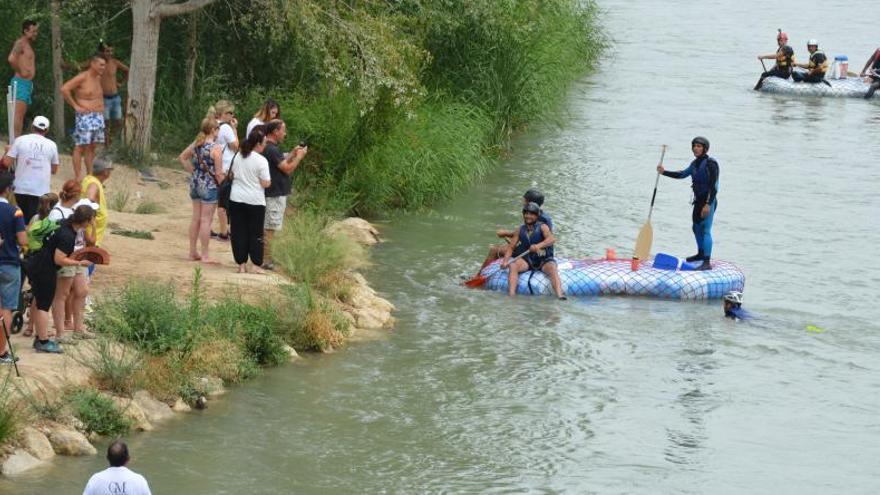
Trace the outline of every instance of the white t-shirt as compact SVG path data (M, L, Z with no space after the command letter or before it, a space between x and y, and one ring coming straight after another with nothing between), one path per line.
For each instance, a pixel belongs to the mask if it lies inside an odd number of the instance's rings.
M221 123L215 143L223 147L222 160L223 170L225 174L228 171L230 163L236 152L228 146L231 143L235 143L238 141L234 130L231 124L227 123Z
M16 139L8 152L8 156L17 160L16 164L14 185L16 194L38 196L50 192L51 186L52 165L58 165L60 161L56 144L48 138L35 133L22 136Z
M112 467L95 474L90 478L82 495L152 495L147 482L144 477L132 471L125 467Z
M232 165L232 171L234 178L229 199L234 202L266 206L264 189L259 180L270 181L271 179L268 162L266 158L256 152L252 152L244 159L239 152Z
M265 122L255 117L250 120L250 121L247 126L246 131L245 137L247 138L250 134L254 127L265 124Z

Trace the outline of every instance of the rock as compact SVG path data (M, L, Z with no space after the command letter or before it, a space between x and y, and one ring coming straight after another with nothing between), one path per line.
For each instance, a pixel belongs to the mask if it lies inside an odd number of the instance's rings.
M341 234L358 243L364 245L369 246L377 244L380 240L378 230L371 224L365 220L355 217L350 217L341 221L335 222L329 225L324 231L326 234L331 235Z
M212 397L224 394L225 390L222 379L216 377L207 376L198 379L196 386L198 390L204 393L209 397Z
M122 412L124 416L132 421L132 428L139 431L152 431L154 428L150 420L145 412L139 404L132 399L119 397L109 396Z
M174 413L168 405L155 399L146 391L141 390L136 392L133 397L133 403L137 404L143 411L146 415L147 419L152 423L161 422L174 416Z
M352 291L351 302L351 313L355 320L355 327L363 329L374 329L387 328L393 325L394 319L391 313L395 308L390 302L378 296L374 290L369 286L366 280L362 275L356 273L351 275L351 280L354 282Z
M176 412L181 413L185 412L189 412L193 409L181 398L177 398L171 409Z
M286 353L287 352L289 356L289 361L293 362L301 358L294 348L288 345L284 345L283 347Z
M62 427L52 431L48 438L56 454L63 455L77 456L84 455L95 455L97 452L95 448L82 433L74 430Z
M14 476L39 466L44 462L23 449L17 449L14 453L5 460L0 468L0 472L6 476Z
M43 433L36 429L31 427L27 427L22 430L21 441L23 448L39 460L48 460L55 456L53 448L47 437Z

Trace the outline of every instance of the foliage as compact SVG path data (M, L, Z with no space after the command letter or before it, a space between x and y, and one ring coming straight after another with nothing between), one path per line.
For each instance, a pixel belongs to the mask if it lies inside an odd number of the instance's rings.
M76 361L90 370L93 379L100 388L121 396L129 396L138 385L137 372L143 363L143 355L138 349L120 344L107 337L101 336L90 346L81 346L70 356Z
M165 211L161 204L155 201L143 201L135 208L134 213L139 214L152 214L161 213Z
M21 382L17 387L19 394L24 400L30 410L39 417L55 421L59 420L63 415L65 407L64 401L59 397L50 393L39 383L35 383L36 389L32 389L26 382Z
M18 430L19 424L18 411L12 402L10 382L11 380L11 373L7 373L0 388L0 445L1 445L14 438Z
M122 435L128 432L132 425L131 421L125 417L122 410L108 397L95 390L87 388L79 388L71 391L67 398L70 404L73 413L85 426L88 431L103 435Z
M148 231L138 230L119 229L110 231L112 234L144 240L153 240L154 238L153 234Z
M302 211L286 221L281 231L276 233L272 243L273 261L288 275L294 279L308 284L316 282L330 274L358 268L366 262L362 246L342 235L330 235L324 232L328 220L314 212Z
M128 204L131 198L131 193L127 188L123 188L116 191L110 196L109 201L109 208L115 211L123 212Z
M258 365L263 366L276 366L288 360L288 354L284 347L286 344L278 333L279 319L275 309L268 305L262 306L246 305L234 299L227 298L214 305L208 316L208 324L216 330L218 334L233 341L237 341L248 358Z

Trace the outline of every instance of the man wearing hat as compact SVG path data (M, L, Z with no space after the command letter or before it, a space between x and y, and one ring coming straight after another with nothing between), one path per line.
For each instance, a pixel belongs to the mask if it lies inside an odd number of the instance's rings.
M59 158L57 146L53 141L46 137L50 124L50 120L43 116L36 116L32 124L32 133L17 138L2 160L2 167L10 170L15 162L15 172L14 187L16 202L24 214L26 224L37 213L40 196L51 191L51 175L57 173L59 162Z
M95 158L93 165L92 172L82 180L82 197L98 204L95 220L95 232L93 233L96 245L101 246L108 219L108 210L106 201L106 197L103 184L109 179L113 166L112 161L107 158Z

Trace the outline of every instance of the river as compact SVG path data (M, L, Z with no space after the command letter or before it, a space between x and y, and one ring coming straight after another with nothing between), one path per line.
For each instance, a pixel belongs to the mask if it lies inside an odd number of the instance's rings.
M386 339L351 345L333 355L308 357L297 364L270 371L194 416L130 439L133 469L146 475L156 493L194 494L494 492L645 493L875 493L880 492L880 325L880 270L874 250L880 246L879 103L859 100L795 99L752 92L760 67L754 55L773 51L776 28L786 28L799 58L804 59L806 37L818 38L829 55L847 53L857 71L878 43L874 1L804 2L605 0L605 22L616 43L599 69L574 87L561 116L516 138L512 151L489 177L456 199L429 212L391 217L382 229L387 242L375 250L371 282L398 307L398 325ZM706 134L722 170L714 257L736 262L746 273L745 307L761 316L753 324L724 321L720 304L620 298L568 300L504 296L460 287L460 276L474 272L495 229L517 224L520 194L533 184L544 191L560 237L559 252L569 256L597 256L610 246L628 252L646 216L661 144L668 144L667 169L683 168L690 159L690 138ZM653 218L655 251L692 255L688 182L662 179ZM61 460L44 471L0 484L2 493L80 493L89 475L106 464L101 457Z

